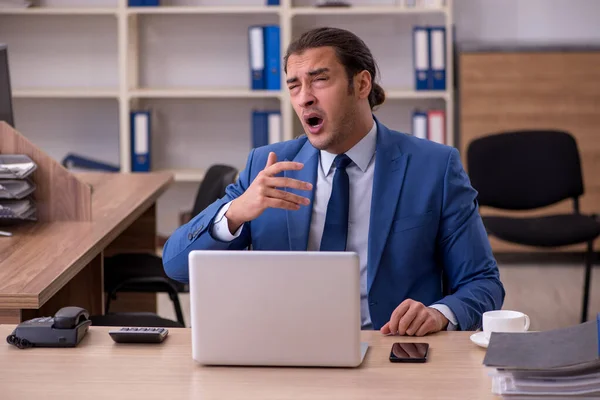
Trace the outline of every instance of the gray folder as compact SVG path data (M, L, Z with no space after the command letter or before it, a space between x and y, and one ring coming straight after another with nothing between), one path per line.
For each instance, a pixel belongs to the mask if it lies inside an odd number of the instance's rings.
M598 342L598 324L595 320L574 326L549 331L521 333L498 333L494 331L491 335L489 345L483 363L487 366L499 369L530 370L561 370L566 373L571 369L571 372L597 369L600 365Z

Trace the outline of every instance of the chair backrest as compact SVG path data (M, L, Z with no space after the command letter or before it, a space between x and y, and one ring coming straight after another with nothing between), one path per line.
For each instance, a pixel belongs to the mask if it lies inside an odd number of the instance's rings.
M237 168L231 166L217 164L211 166L207 171L199 187L192 210L192 217L194 217L215 201L224 196L226 187L230 184L233 183L238 173Z
M476 139L469 144L467 151L467 166L472 185L479 193L478 198L479 204L507 210L524 210L547 206L568 198L576 199L584 193L579 153L574 137L567 132L552 130L523 130L500 133L496 133Z

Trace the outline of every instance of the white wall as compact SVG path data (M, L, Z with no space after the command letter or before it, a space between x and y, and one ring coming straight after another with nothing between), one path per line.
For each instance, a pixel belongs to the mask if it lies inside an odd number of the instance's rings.
M457 42L476 41L497 43L558 44L569 44L573 45L588 44L600 44L600 1L590 0L455 0L454 6Z

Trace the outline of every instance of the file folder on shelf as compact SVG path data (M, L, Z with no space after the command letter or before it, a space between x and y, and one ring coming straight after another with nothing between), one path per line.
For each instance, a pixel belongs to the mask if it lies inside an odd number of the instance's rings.
M128 6L132 7L149 6L159 6L161 1L157 0L128 0Z
M266 86L265 77L265 66L264 31L262 26L250 26L248 29L249 51L250 77L251 90L264 90Z
M65 168L70 169L97 170L101 171L114 172L119 172L120 168L117 166L72 153L68 153L63 159L61 163Z
M282 136L281 115L279 111L253 111L252 116L252 147L255 148L278 142L282 140Z
M33 162L31 158L23 154L2 154L0 157L0 179L22 179L26 178L37 169L37 165Z
M431 55L431 78L430 89L435 90L446 90L446 31L445 27L433 27L429 29L430 35L429 41L431 50L430 57Z
M441 110L430 110L428 113L428 119L427 123L428 131L428 139L438 143L445 144L445 111Z
M151 132L150 111L133 111L131 114L131 172L146 172L150 171L150 138Z
M283 140L282 135L282 128L281 113L278 111L268 113L268 119L267 123L268 129L268 136L269 144L273 144L279 142Z
M265 75L265 88L268 90L281 90L281 74L280 45L280 27L277 25L266 25L263 30L264 40L264 51L265 61L264 65Z
M280 5L280 1L278 0L267 0L267 5Z
M428 28L418 26L413 28L413 62L415 78L415 90L429 90L430 74L430 49Z
M413 113L412 128L412 132L414 136L423 139L427 139L428 134L427 133L427 123L428 117L427 113L422 111L417 110Z

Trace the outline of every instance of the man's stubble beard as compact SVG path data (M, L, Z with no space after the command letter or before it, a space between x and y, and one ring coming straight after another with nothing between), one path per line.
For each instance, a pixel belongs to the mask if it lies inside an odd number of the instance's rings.
M349 102L347 110L344 114L338 126L333 126L327 142L317 145L313 144L313 146L319 150L326 150L337 147L351 136L355 126L354 116L356 113L356 104Z

